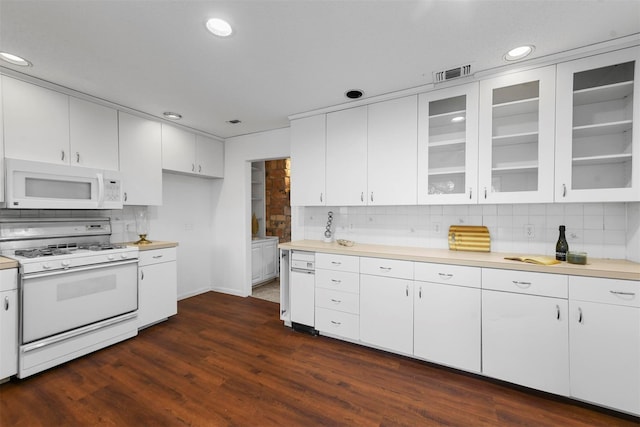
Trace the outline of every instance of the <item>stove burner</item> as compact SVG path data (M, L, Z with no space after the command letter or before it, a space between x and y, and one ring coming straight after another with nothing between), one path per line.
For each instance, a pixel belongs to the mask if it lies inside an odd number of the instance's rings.
M91 243L87 244L82 244L77 248L81 249L93 251L101 251L106 250L121 249L126 247L126 245L122 245L106 243Z
M63 255L72 253L70 249L58 248L51 248L47 247L49 248L33 249L15 250L15 255L24 257L29 258L34 258L48 256Z

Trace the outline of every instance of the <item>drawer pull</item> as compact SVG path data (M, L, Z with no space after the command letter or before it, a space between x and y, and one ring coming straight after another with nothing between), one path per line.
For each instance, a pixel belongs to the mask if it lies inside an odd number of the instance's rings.
M610 293L615 295L622 296L634 296L637 295L633 292L628 292L616 291L610 290Z
M337 279L331 279L332 282L338 284L342 283L341 282L341 280Z
M578 323L583 323L583 315L582 310L579 306L578 311L579 315L578 319Z
M526 288L530 287L532 283L530 282L516 281L512 281L512 283L521 288Z
M155 255L151 258L158 259L163 257L163 255Z
M390 267L386 267L380 266L379 269L385 271L390 271L393 269Z
M438 273L439 276L444 279L449 279L453 277L453 274L447 273Z
M422 296L422 286L420 286L419 289L419 297L421 300Z
M9 309L9 298L7 297L5 297L4 303L4 307L5 311L8 311Z
M556 305L556 319L559 320L560 320L560 309L559 305Z
M333 299L332 297L331 301L336 304L340 304L341 302L341 300Z
M408 284L407 286L406 284L406 288L405 292L407 297L409 296Z
M331 323L336 326L340 326L341 324L341 322L336 322L338 321L331 320Z
M340 265L343 263L336 261L332 261L331 264L334 265Z

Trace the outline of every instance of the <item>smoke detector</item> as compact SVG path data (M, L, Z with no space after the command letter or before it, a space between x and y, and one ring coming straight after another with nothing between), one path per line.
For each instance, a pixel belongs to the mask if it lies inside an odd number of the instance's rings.
M460 78L465 77L471 76L471 64L466 64L447 69L433 72L433 83L440 83L451 80Z

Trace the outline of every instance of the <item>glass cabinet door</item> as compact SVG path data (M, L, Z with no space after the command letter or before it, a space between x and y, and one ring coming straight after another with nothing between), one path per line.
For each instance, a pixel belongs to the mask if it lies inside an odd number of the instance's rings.
M479 181L480 191L479 202L484 203L516 203L549 202L553 200L554 164L554 118L555 66L498 77L480 82L480 104Z
M558 88L557 103L558 115L556 141L556 174L555 195L556 201L640 201L640 174L638 170L638 124L634 117L639 109L638 88L635 82L640 75L637 62L640 57L640 48L632 48L558 64Z
M475 203L477 199L477 164L478 82L422 94L419 97L418 165L418 204L436 204Z

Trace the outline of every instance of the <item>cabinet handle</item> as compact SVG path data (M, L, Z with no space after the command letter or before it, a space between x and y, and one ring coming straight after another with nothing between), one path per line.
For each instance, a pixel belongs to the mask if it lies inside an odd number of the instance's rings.
M484 198L487 199L487 189L488 188L484 187Z
M379 269L385 271L390 271L393 269L390 267L386 267L380 266Z
M332 282L338 284L342 283L341 282L341 280L337 279L331 279Z
M124 192L124 201L126 202L128 198L127 192Z
M628 292L616 291L610 290L610 294L611 293L615 295L622 296L635 296L636 294L632 292Z
M163 257L163 255L155 255L151 258L158 259Z
M472 189L470 186L469 191L469 199L472 199Z
M340 304L341 302L341 300L333 299L331 299L332 302L336 304Z
M563 192L562 197L566 197L567 189L566 184L563 184Z
M65 151L63 150L61 150L61 160L64 161L65 159Z
M76 163L80 163L80 156L79 152L76 152Z
M192 172L195 172L195 165L196 164L192 163Z
M340 326L341 324L341 322L336 322L338 321L331 320L331 323L336 326Z
M406 285L406 287L405 292L407 297L409 296L408 287L408 285Z
M516 281L512 281L512 283L521 288L527 288L531 286L531 282Z
M372 203L374 200L373 190L370 195L370 199Z
M559 320L560 320L560 309L559 305L556 305L556 319Z
M583 315L582 310L579 306L578 310L579 314L578 323L583 323Z
M8 311L9 307L9 298L7 297L5 297L4 302L4 307L5 311Z
M323 200L323 194L321 191L320 196L320 201L322 204Z
M332 261L331 264L336 265L340 265L343 263L336 261Z
M202 169L201 165L198 165L198 172L201 172L202 170Z
M438 273L439 276L444 279L449 279L453 277L453 274L447 273L449 274L445 273Z
M365 201L364 200L364 194L365 193L361 192L361 202Z
M422 286L420 286L419 289L419 297L421 300L422 296Z
M140 271L141 275L141 280L144 280L144 271L142 270Z

